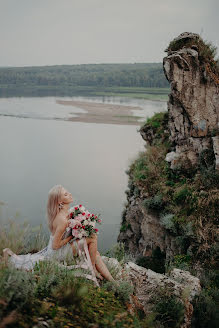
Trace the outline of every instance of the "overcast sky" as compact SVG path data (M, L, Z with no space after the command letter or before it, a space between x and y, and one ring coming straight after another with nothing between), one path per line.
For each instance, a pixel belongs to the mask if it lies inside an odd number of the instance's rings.
M107 63L161 62L165 55L164 50L170 41L182 32L189 31L201 34L204 40L212 41L214 45L219 46L219 0L213 0L0 0L0 66L32 66L62 64Z

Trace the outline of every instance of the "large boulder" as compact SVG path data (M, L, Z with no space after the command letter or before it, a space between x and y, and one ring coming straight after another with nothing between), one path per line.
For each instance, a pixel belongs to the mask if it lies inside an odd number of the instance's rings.
M193 310L193 307L191 303L195 295L199 294L201 290L200 282L198 278L190 274L190 272L174 268L167 274L161 274L137 265L133 262L129 262L122 265L114 258L110 258L102 255L102 258L111 271L113 270L118 281L125 280L129 282L134 288L134 294L146 315L152 313L156 300L160 295L164 295L165 291L169 295L175 295L180 302L184 305L185 312L184 313L184 321L180 327L184 328L190 327Z

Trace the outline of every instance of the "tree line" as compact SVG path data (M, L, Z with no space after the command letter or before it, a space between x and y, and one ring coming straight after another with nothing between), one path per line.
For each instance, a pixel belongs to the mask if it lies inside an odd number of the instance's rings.
M52 90L65 89L70 91L81 87L138 87L161 88L166 88L170 86L164 75L163 70L162 63L137 63L133 64L93 64L71 65L44 66L32 67L0 67L0 94L7 90L12 92L17 90L22 93L25 89L34 89L35 86L40 90Z

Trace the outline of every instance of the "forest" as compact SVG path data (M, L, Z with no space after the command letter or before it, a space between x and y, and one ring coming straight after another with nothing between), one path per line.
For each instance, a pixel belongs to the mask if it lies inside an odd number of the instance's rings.
M159 91L160 94L166 94L169 90L169 84L165 77L163 70L162 63L136 63L132 64L92 64L70 65L43 66L29 67L0 67L0 97L21 96L48 96L57 95L62 96L85 95L101 95L101 91L103 94L126 93L135 93L139 94L147 92L146 88L155 88L164 89ZM155 92L151 90L153 94Z

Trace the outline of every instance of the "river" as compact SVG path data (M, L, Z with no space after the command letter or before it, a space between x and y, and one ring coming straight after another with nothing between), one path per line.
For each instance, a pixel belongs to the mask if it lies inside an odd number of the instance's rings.
M72 193L74 201L73 205L80 203L92 212L101 214L103 224L99 225L98 250L104 252L115 244L118 235L122 212L126 198L125 190L127 189L128 177L125 172L138 153L144 150L145 143L138 131L138 126L115 124L102 124L78 122L71 122L67 118L74 117L84 109L67 106L62 106L56 103L56 97L39 98L0 98L0 131L1 135L0 142L1 159L0 180L0 220L4 221L10 218L14 218L20 222L25 220L35 226L42 223L46 228L46 205L49 189L56 184L61 184ZM166 103L162 102L113 97L99 97L95 98L83 97L71 97L81 101L128 105L141 107L142 110L134 110L132 114L142 116L141 121L159 111L166 110Z

